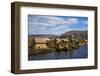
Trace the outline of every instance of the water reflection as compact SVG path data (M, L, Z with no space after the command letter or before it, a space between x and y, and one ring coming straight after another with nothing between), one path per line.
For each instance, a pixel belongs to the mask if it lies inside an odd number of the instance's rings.
M29 55L29 58L28 56L29 60L44 60L57 59L67 59L80 58L87 58L88 56L88 49L87 45L85 45L77 49L66 51L67 50L60 51L56 51L42 54Z

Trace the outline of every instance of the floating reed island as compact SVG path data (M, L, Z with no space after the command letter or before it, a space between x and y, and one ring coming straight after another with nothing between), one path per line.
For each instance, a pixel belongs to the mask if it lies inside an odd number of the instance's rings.
M33 54L46 53L56 51L60 52L61 51L70 51L74 49L76 49L86 44L87 44L87 40L85 39L74 38L72 34L69 38L42 38L38 37L40 38L36 37L35 38L33 37L29 37L28 42L28 48L29 54Z

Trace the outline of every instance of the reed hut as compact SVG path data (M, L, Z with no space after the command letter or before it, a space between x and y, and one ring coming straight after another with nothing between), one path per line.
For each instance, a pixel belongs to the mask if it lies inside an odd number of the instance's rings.
M34 38L35 40L35 44L36 42L35 48L37 49L42 48L40 49L44 48L48 48L48 46L46 44L49 39L50 38Z

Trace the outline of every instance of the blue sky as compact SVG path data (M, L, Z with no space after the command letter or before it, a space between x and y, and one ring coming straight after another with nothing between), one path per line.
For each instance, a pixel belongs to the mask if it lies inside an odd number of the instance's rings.
M82 17L68 16L50 16L36 15L28 15L28 33L29 35L34 34L49 34L53 35L51 34L55 35L59 35L64 33L70 31L74 30L83 31L88 29L88 18L86 17Z

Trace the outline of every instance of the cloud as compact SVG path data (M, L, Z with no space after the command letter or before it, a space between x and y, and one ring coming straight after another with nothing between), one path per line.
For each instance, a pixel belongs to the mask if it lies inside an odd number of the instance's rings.
M77 18L71 17L69 17L65 16L67 17L63 16L65 17L61 16L63 17L57 16L39 16L29 15L28 18L29 34L60 34L65 32L69 29L73 29L69 27L74 26L75 26L81 21ZM85 25L86 22L87 24L87 22L83 20Z
M87 25L88 25L88 21L87 20L83 20L84 24Z
M66 19L68 20L66 21L68 25L70 25L78 23L80 21L76 18L68 18L70 19Z
M77 23L78 23L78 19L76 18L68 18L66 19L62 17L59 17L55 16L57 17L49 16L32 16L30 17L29 18L29 25L33 25L37 23L40 24L44 24L42 25L46 26L44 25L49 26L62 25L71 25Z

